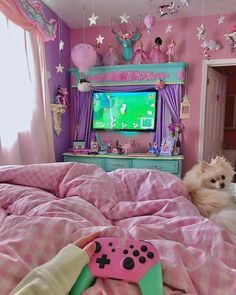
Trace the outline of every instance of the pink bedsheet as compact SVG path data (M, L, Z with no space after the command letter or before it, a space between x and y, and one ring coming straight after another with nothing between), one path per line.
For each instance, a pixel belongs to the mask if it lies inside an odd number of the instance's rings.
M105 236L115 236L139 239L144 239L151 242L158 250L160 254L163 273L165 294L231 295L236 294L236 237L222 230L211 221L200 216L194 205L190 202L185 188L181 180L171 174L155 171L136 169L124 169L106 173L101 169L92 165L69 163L57 163L25 166L6 166L0 167L0 283L1 295L9 294L14 287L32 268L45 262L56 254L62 247L88 233L98 229L102 230ZM139 294L138 286L119 281L107 279L103 280L98 279L93 287L84 292L86 295L107 294Z

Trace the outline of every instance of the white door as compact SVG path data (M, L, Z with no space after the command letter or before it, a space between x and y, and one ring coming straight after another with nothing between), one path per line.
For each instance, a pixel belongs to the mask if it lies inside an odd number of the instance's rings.
M213 69L210 66L208 70L207 87L206 95L205 116L204 141L203 144L203 160L209 162L214 157L222 155L222 147L224 136L224 126L225 110L226 92L226 88L227 80L225 76Z

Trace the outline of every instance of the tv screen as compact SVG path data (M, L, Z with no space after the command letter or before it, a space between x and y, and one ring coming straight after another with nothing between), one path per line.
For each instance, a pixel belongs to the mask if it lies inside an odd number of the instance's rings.
M156 92L94 92L93 97L93 115L92 128L95 130L116 130L139 131L155 131L156 113L156 107L157 103Z

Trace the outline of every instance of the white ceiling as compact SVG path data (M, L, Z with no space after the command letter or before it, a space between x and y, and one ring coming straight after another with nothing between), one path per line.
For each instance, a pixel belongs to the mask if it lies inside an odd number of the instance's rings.
M133 20L137 19L140 15L144 15L151 14L157 18L155 19L167 19L185 17L189 16L214 15L224 14L236 12L236 0L188 0L190 6L182 5L182 0L171 0L177 5L181 5L177 13L172 15L168 15L161 18L157 12L160 5L168 4L172 1L166 0L41 0L46 4L71 28L81 28L90 26L88 18L91 17L93 12L98 16L97 23L100 26L109 24L111 17L118 17L122 15L126 12Z

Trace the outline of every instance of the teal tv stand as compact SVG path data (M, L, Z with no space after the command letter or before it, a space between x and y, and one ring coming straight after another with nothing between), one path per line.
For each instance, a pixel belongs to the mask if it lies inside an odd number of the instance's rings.
M113 170L126 168L149 169L153 169L168 172L180 177L182 176L182 164L184 157L182 156L161 157L151 156L148 154L142 153L144 154L117 155L109 154L103 155L97 154L99 155L93 155L75 154L67 152L69 153L63 153L64 162L74 162L92 164L99 166L108 172Z

